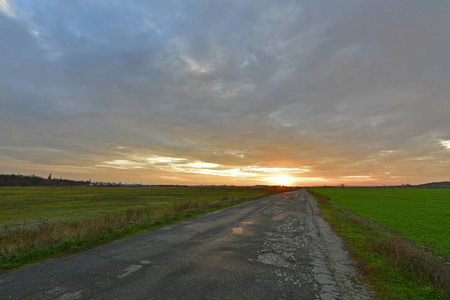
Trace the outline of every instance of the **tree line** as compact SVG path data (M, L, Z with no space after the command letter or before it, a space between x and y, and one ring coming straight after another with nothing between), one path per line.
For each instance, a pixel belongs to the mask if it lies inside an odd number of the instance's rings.
M52 178L51 174L46 178L41 177L33 175L26 175L14 174L8 175L4 174L0 174L0 186L86 186L90 184L90 180L88 181L80 181L64 179L61 178L59 179Z

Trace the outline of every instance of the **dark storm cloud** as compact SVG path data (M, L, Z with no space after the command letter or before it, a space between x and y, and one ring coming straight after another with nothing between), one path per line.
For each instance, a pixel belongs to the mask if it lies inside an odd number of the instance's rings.
M449 120L450 42L450 4L445 1L260 1L256 4L251 1L3 1L0 5L0 141L0 154L5 166L28 170L26 164L75 167L102 174L109 168L126 166L130 169L159 170L148 158L155 157L185 158L191 163L200 162L220 164L220 172L210 165L203 165L213 176L240 167L243 173L246 166L281 168L310 168L309 176L335 181L360 178L382 181L444 179L448 176L449 150L442 141L450 140ZM177 178L176 171L189 173L187 169L173 168L172 162L163 161L175 173L165 177Z

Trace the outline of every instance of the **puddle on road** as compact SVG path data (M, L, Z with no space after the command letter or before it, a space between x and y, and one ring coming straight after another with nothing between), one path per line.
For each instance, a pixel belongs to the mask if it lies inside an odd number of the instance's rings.
M242 234L244 230L243 229L242 227L236 227L238 228L233 228L232 230L233 234Z
M244 233L244 229L243 226L249 224L253 224L253 222L251 221L247 221L249 222L244 222L243 221L242 226L234 228L232 228L232 233L235 234L242 234Z

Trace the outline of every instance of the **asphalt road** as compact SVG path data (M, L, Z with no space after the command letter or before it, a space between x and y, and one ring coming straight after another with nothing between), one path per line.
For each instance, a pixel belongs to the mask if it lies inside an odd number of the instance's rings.
M363 287L353 284L358 276L340 242L321 218L313 199L304 189L272 196L219 211L157 230L121 240L80 253L35 264L0 276L0 299L297 299L368 299L368 294Z

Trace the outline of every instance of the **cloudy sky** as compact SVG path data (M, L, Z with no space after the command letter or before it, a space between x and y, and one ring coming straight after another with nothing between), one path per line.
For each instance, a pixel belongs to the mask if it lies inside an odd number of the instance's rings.
M367 185L411 183L450 180L450 1L300 0L261 1L239 0L177 0L131 1L100 0L70 1L48 0L0 0L0 174L14 173L102 181L178 184L350 184Z

